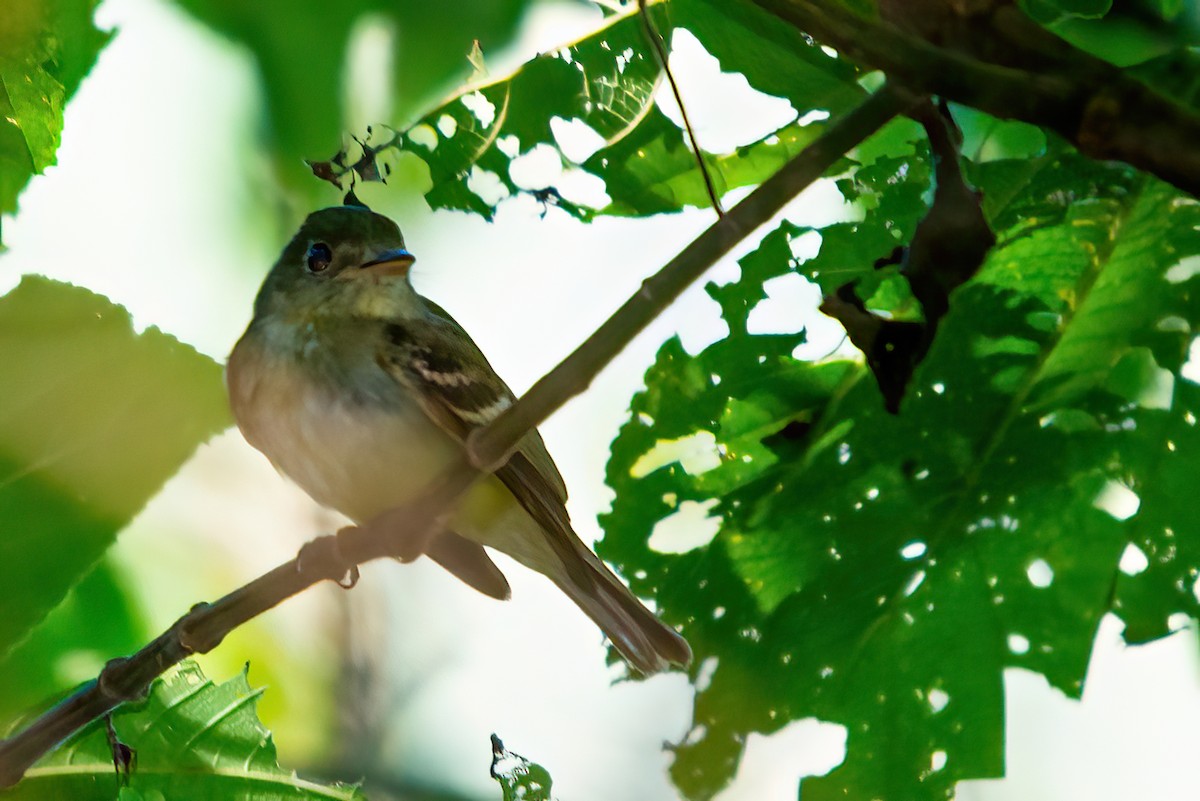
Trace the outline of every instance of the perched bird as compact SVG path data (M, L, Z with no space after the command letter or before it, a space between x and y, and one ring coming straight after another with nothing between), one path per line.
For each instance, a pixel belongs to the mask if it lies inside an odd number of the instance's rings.
M311 214L285 248L257 295L252 321L228 358L227 381L233 413L244 437L313 498L364 526L414 498L456 456L470 430L489 423L515 400L471 338L443 309L419 295L408 280L414 260L394 222L359 205L326 208ZM482 546L496 549L550 578L600 627L632 667L645 675L691 661L687 641L647 610L573 532L565 506L566 488L538 432L529 432L504 467L474 485L451 516L447 527L428 541L413 542L411 557L425 553L470 586L494 598L508 599L509 584Z

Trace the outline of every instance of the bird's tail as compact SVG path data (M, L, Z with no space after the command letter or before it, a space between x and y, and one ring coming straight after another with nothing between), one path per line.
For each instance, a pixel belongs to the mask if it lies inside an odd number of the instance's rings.
M577 570L555 582L601 629L629 664L639 672L648 676L673 666L687 666L692 658L691 647L681 635L661 621L648 609L593 555L591 559L581 560L586 567L588 581L581 581Z

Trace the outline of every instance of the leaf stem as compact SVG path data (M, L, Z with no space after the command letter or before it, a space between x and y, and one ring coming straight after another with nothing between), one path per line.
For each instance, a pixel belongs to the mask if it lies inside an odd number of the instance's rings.
M675 78L669 64L669 57L662 38L656 29L649 15L647 0L638 0L639 14L647 37L666 76L681 115L682 121L712 206L718 217L724 217L724 211L707 164L706 163Z

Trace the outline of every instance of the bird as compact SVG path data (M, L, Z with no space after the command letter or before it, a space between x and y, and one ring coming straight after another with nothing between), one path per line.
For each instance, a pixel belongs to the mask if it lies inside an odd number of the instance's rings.
M227 358L226 381L233 416L244 438L321 505L336 510L361 527L387 520L385 513L413 500L441 471L457 459L471 431L489 423L515 402L515 397L465 330L441 307L417 293L409 272L415 260L395 222L361 205L342 205L311 212L285 247L258 291L250 324ZM537 430L527 433L506 463L472 487L439 530L406 543L405 561L424 554L482 594L506 601L511 595L509 583L486 550L494 549L547 577L594 621L633 670L645 676L691 663L692 653L687 641L646 607L575 534L566 509L567 487Z

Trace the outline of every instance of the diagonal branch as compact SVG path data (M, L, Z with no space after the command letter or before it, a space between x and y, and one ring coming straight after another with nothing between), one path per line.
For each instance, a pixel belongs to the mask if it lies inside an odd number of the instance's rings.
M10 739L0 741L0 789L15 784L36 760L83 727L126 702L143 698L155 676L191 654L206 652L217 646L230 631L305 589L324 580L338 581L364 562L395 554L395 544L439 524L453 504L483 474L502 464L521 438L569 399L585 390L602 368L693 282L736 244L777 214L789 200L817 179L843 155L915 102L910 93L886 86L831 126L825 133L690 244L653 276L575 351L531 388L519 401L488 426L475 431L458 461L437 477L417 501L387 513L364 528L351 527L308 543L294 558L211 604L199 604L133 656L110 661L96 679L51 709Z

